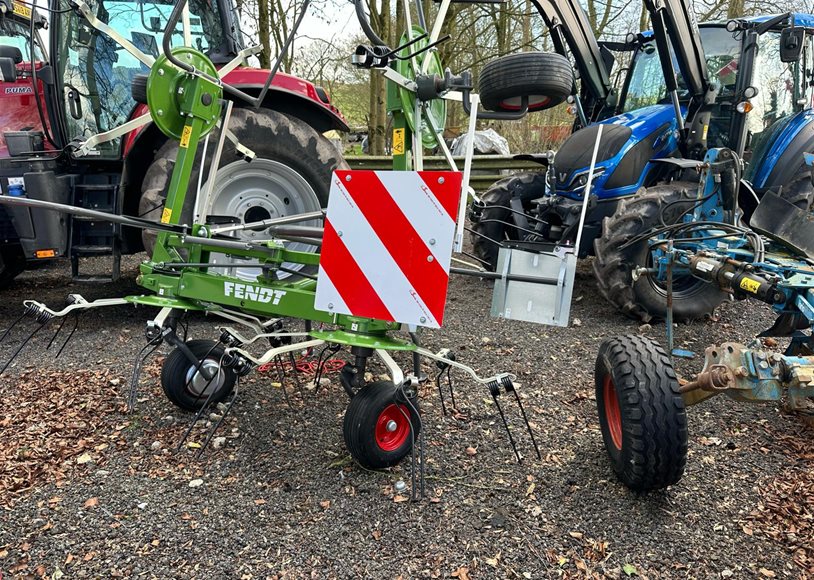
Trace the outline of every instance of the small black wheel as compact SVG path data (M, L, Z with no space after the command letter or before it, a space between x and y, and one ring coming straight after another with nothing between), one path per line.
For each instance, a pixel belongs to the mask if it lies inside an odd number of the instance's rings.
M217 403L226 398L234 387L236 376L233 370L219 367L224 350L222 346L210 340L190 340L186 344L198 360L204 360L202 367L211 373L217 373L210 383L190 360L177 348L172 351L163 364L161 376L161 383L165 394L170 401L183 410L192 411L200 409L213 391L215 393L209 403Z
M494 111L516 111L520 109L522 97L528 97L528 111L538 111L550 108L560 104L571 94L574 86L574 76L572 66L567 58L556 53L526 52L507 55L488 62L481 71L479 81L479 95L484 108Z
M401 398L392 381L380 381L371 383L360 389L351 400L346 411L343 424L343 432L346 445L353 458L363 467L371 469L382 469L396 465L411 451L414 440L420 431L420 420L417 400L410 399L410 404L404 402L397 404L396 400Z
M667 353L654 341L634 334L607 339L601 344L597 358L595 374L596 396L600 425L605 446L617 477L630 489L642 492L664 488L678 482L683 475L687 458L688 436L686 411L676 376Z

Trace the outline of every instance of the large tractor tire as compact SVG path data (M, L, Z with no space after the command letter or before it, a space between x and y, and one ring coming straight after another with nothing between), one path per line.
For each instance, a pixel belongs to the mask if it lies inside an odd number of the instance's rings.
M496 270L499 248L499 243L509 240L518 240L522 238L522 233L512 226L513 216L510 210L512 197L518 197L523 200L523 206L527 211L530 200L541 197L545 192L545 172L519 174L504 178L492 185L481 197L483 204L488 207L482 210L479 219L473 223L471 238L475 255L492 271Z
M236 157L235 147L226 140L207 214L231 217L242 223L314 211L327 206L331 175L334 170L348 168L341 155L331 142L303 121L285 114L270 110L234 109L228 126L241 143L257 155L251 163ZM160 221L179 144L172 139L160 148L143 181L139 212L143 218ZM192 224L198 173L201 169L203 146L198 151L190 185L179 223ZM211 132L207 155L203 165L203 182L205 186L219 130ZM237 236L246 240L269 238L265 231L243 231ZM146 251L151 254L157 234L144 231L143 239ZM245 260L238 262L219 254L213 261L217 263L229 263L246 270ZM288 248L305 252L313 247L306 244L291 242ZM300 269L299 265L287 264L288 269ZM300 225L317 225L317 222L304 222ZM277 276L282 278L287 275L281 271Z
M663 488L676 483L681 479L686 465L688 444L688 432L686 412L676 376L667 353L655 341L639 336L630 335L607 339L601 344L596 361L595 378L596 397L600 426L605 446L614 471L622 483L632 490L642 492Z
M689 182L675 182L652 187L630 199L622 202L614 215L604 219L602 236L594 241L595 257L593 266L597 284L602 295L625 315L646 322L664 317L666 313L667 293L666 285L652 276L644 275L633 281L633 272L636 268L652 266L651 250L647 238L626 246L632 238L647 232L658 225L676 223L695 201L694 197L697 185ZM673 316L676 321L687 321L701 318L712 313L726 296L718 287L688 275L675 275L673 282Z
M4 289L10 286L17 275L24 271L26 264L26 259L19 245L15 244L11 244L0 247L0 289Z
M479 92L484 108L494 111L515 111L520 109L522 97L528 97L528 111L538 111L550 108L560 104L571 94L574 84L574 75L572 66L567 58L556 53L526 52L507 55L488 62L481 71L479 81Z

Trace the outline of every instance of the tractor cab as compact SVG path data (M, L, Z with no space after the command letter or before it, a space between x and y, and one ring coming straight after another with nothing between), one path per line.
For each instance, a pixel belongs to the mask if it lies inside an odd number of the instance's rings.
M108 1L90 0L86 5L91 15L115 30L112 36L96 28L78 11L55 15L51 40L61 58L55 62L57 83L56 92L60 95L63 113L60 134L61 141L65 143L110 130L129 120L136 105L130 89L134 76L149 72L148 62L141 61L125 49L122 40L130 43L152 60L159 56L159 47L157 42L173 7L173 0L138 0ZM218 64L225 64L237 55L239 32L230 7L219 4L214 6L206 0L190 0L188 13L190 44ZM119 157L120 139L98 144L94 155L101 157ZM177 47L184 43L184 31L179 25L171 43Z
M47 50L41 34L47 26L47 20L27 6L10 0L0 0L0 158L9 156L9 147L14 151L32 151L32 146L40 149L43 145L43 122L48 123L38 112L34 89L31 76L41 69L47 61ZM35 132L35 142L31 143L23 133L29 131ZM39 89L38 94L42 94L42 82L38 81ZM44 108L44 102L40 100L40 108ZM32 35L32 17L34 22Z

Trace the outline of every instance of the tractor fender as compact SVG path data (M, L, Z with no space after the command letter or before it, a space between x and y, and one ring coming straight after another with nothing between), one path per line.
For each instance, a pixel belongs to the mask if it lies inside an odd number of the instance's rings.
M803 171L808 172L803 154L814 151L814 110L808 109L782 118L776 121L759 135L755 144L750 165L745 173L745 177L759 194L770 188L774 188L791 182Z

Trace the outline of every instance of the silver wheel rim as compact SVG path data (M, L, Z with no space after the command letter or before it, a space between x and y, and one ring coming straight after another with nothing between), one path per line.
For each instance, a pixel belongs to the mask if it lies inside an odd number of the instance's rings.
M193 395L197 397L207 397L213 392L220 390L224 385L226 379L224 371L220 367L217 361L206 359L200 367L210 376L217 373L210 383L205 377L204 374L197 370L196 366L190 367L186 374L185 380L188 385L188 391Z
M228 216L237 218L241 224L270 218L289 216L321 209L321 204L313 188L297 171L279 162L267 159L256 159L250 162L237 161L223 167L217 172L217 180L207 207L203 209L206 215ZM233 267L223 270L224 274L234 276L247 281L255 281L262 273L262 269L255 266L257 260L244 260L222 254L212 254L210 262L217 264L227 264ZM267 230L235 232L235 237L247 241L258 241L272 238ZM286 248L295 251L315 251L318 247L300 242L286 242ZM297 272L304 267L302 264L284 263L283 267ZM297 225L320 226L322 220L310 220ZM277 279L289 277L289 273L277 271Z

